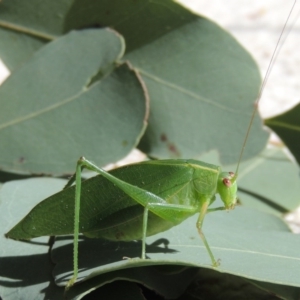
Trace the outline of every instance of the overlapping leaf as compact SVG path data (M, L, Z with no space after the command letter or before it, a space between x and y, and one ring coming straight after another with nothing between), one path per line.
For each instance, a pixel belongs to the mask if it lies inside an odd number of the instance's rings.
M287 226L279 219L267 214L259 213L246 209L240 208L228 215L224 212L214 213L206 217L204 231L215 256L221 260L221 265L215 270L258 280L300 287L299 274L299 266L300 258L297 249L300 242L300 237L289 232ZM196 216L167 231L147 238L147 256L149 260L140 260L141 243L135 242L117 242L100 241L86 239L80 243L81 260L79 257L79 264L81 271L79 279L85 278L88 274L90 278L106 273L109 270L113 271L121 269L151 265L184 265L198 267L212 268L209 256L195 228ZM54 260L57 264L55 271L57 282L66 281L66 276L72 274L72 257L66 259L66 254L73 251L69 238L60 238L55 244ZM260 269L256 267L257 262L264 266ZM123 256L133 258L124 261ZM290 270L288 275L285 270ZM254 225L252 219L256 220Z
M296 105L296 106L280 115L265 120L264 123L274 131L281 139L289 149L292 153L299 164L300 164L300 142L296 142L300 140L300 117L299 119L300 111L300 104Z
M147 85L151 101L151 107L149 125L140 145L141 150L156 158L194 158L211 149L218 149L222 163L228 164L236 162L253 108L253 103L256 99L260 82L258 69L253 60L245 50L226 32L212 22L194 14L173 1L165 0L159 3L146 0L141 0L136 2L116 0L117 1L90 1L83 7L81 1L75 1L66 18L66 29L98 25L103 26L112 26L124 36L127 45L126 58L138 69ZM249 141L244 158L250 157L260 152L265 145L267 136L261 129L261 123L257 116L253 125L253 134Z
M152 156L160 158L172 157L194 158L211 149L219 151L222 163L234 163L237 159L253 107L259 85L259 72L253 60L233 38L211 21L196 15L173 1L165 0L158 3L147 0L129 1L113 0L115 1L73 1L71 5L67 0L60 10L58 5L52 10L61 15L64 21L64 29L61 28L61 22L54 28L52 23L42 29L44 34L57 33L77 28L108 26L115 28L124 36L127 47L127 57L141 73L149 91L151 100L151 110L150 125L142 142L140 148ZM256 118L253 130L253 135L246 150L245 157L255 155L265 146L266 134L261 131L260 120ZM41 30L41 26L36 19L37 27ZM29 4L26 9L33 9Z
M189 23L145 46L126 55L126 56L140 72L147 86L151 100L151 109L149 123L146 133L141 142L140 148L154 157L163 158L169 157L176 158L198 158L201 154L215 148L219 153L222 164L229 164L237 161L253 109L253 103L257 96L260 80L257 67L247 52L226 32L212 22L204 18L199 18ZM263 149L266 143L267 133L262 131L261 122L257 116L252 127L252 134L249 139L244 157L253 156Z
M299 199L300 190L299 171L297 165L291 161L281 149L277 148L270 148L261 153L259 156L242 164L240 169L238 181L239 187L239 197L242 203L250 207L281 215L294 210L300 205L300 197Z
M32 243L16 242L5 238L3 232L7 230L18 220L24 216L24 208L38 203L41 199L50 195L56 190L60 190L64 186L65 180L57 179L41 178L43 179L24 180L7 183L0 191L0 224L1 230L0 239L1 243L0 252L0 295L3 300L19 299L21 294L24 299L61 299L61 289L56 286L51 277L52 264L47 254L49 249L48 237L42 237L37 239Z
M217 270L255 280L300 287L299 265L300 259L299 254L300 240L299 236L290 233L287 227L279 218L240 207L229 213L221 212L209 214L205 219L204 232L216 257L221 259L221 265ZM95 239L85 239L80 242L79 255L80 278L86 280L70 291L72 296L83 294L97 286L101 286L109 281L120 279L123 269L126 280L137 280L142 278L143 268L162 265L176 265L211 268L209 257L195 228L196 218L192 217L180 225L160 234L147 238L147 257L151 258L144 261L139 259L141 248L141 242L111 242ZM46 185L53 191L60 188L51 183L55 179L30 179L32 180L17 181L5 185L1 192L1 220L7 224L2 229L6 230L21 217L25 205L29 211L39 200L32 196L34 188L47 192ZM32 253L32 263L39 261L39 246L8 240L2 239L1 266L8 266L1 268L1 276L15 279L21 277L19 268L23 268L22 262L28 261L28 253ZM56 239L53 257L56 264L55 271L57 283L64 283L72 273L72 236L63 236ZM17 288L39 288L33 280L21 283L15 283L13 290ZM46 290L47 293L53 290L50 285ZM50 280L40 276L40 281ZM133 258L124 261L124 256ZM2 290L8 291L10 287L2 288ZM149 276L148 280L152 280L153 276ZM256 267L259 262L261 268ZM19 250L15 252L12 247ZM40 195L41 199L46 195ZM34 279L36 271L32 275ZM141 280L147 285L147 281Z
M56 173L72 173L77 159L83 155L91 158L100 166L120 159L130 152L136 145L145 129L148 111L148 107L146 91L137 74L128 64L116 65L123 53L124 47L123 39L113 31L106 29L95 29L71 33L50 43L34 55L32 59L11 75L0 88L0 150L2 154L0 161L2 169L12 171L20 171ZM93 76L100 72L101 76L96 83L91 84Z
M28 59L33 53L47 42L63 33L63 29L64 17L73 2L71 0L53 1L45 1L41 2L37 0L28 1L16 0L11 1L4 1L0 3L0 37L1 43L0 52L1 58L9 68L12 71L18 67Z

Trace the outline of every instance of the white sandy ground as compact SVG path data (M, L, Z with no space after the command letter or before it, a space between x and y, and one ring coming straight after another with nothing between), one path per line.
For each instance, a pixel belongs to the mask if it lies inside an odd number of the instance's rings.
M180 0L180 2L195 11L210 18L233 34L239 41L252 55L259 65L263 78L269 63L281 31L294 1L290 0L230 0L226 1L222 0ZM284 44L270 76L259 104L259 111L262 117L267 118L280 113L290 108L300 101L300 56L297 45L300 45L300 20L296 20L300 12L300 1L298 1L292 15L293 28ZM134 150L126 158L115 165L106 166L109 168L135 162L145 158L138 150ZM300 208L293 213L286 217L295 232L300 233ZM0 59L0 84L10 73ZM272 139L277 139L273 135Z

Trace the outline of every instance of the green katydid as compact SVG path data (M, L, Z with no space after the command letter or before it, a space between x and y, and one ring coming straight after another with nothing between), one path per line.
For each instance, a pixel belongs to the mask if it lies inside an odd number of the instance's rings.
M29 232L27 239L44 235L60 235L74 232L74 274L67 286L72 286L76 280L78 273L78 237L80 232L89 237L123 241L138 239L142 239L141 260L146 258L146 237L168 229L182 222L187 218L199 212L199 216L196 226L210 257L213 266L217 267L219 263L213 254L202 230L203 221L207 212L234 209L236 201L238 169L248 137L256 110L254 109L238 161L236 172L221 172L221 167L193 160L169 160L149 161L138 164L129 165L111 172L107 172L82 157L78 161L76 171L63 191L48 198L39 204L18 224L6 234L7 238L24 239L24 231L33 226L35 217L46 203L50 201L55 209L65 209L66 203L73 203L75 193L75 213L74 224L65 224L64 221L50 222L45 215L43 220L44 224L39 224L40 228L35 225L35 233ZM85 215L80 215L80 209L89 201L96 201L96 195L105 186L106 190L114 189L118 191L110 205L103 212L100 216L92 218L93 214L89 215L85 209ZM81 183L81 171L83 167L99 173L99 175ZM224 204L221 208L208 209L213 202L218 192ZM161 177L158 183L152 181L159 170ZM259 101L267 76L266 76L258 97ZM63 197L65 201L63 206L59 207L59 203ZM271 70L274 59L273 55L268 72ZM65 213L73 214L73 211L69 210ZM20 235L20 223L22 228L22 235ZM71 186L75 180L75 187ZM144 172L139 172L142 167Z

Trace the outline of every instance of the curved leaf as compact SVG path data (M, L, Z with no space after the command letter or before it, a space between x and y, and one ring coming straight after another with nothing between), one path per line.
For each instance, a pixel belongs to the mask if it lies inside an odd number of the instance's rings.
M300 257L299 253L300 237L289 232L281 220L264 213L259 213L242 207L228 214L224 212L212 213L206 217L204 231L212 250L217 258L221 259L220 266L214 270L244 277L255 280L300 287ZM181 224L165 232L147 238L147 260L140 260L141 242L110 242L103 240L84 239L80 242L79 253L79 266L80 270L79 279L90 278L109 272L123 269L155 265L181 265L199 267L212 268L208 254L195 228L196 216L187 220ZM59 284L65 282L72 273L72 237L59 238L56 242L53 255L57 264L55 268L56 280ZM123 260L123 257L130 257L131 259ZM257 264L261 264L262 268L257 268Z
M287 286L283 285L277 285L265 282L249 280L252 284L258 287L264 291L267 291L275 295L280 299L289 300L299 299L300 295L300 288Z
M216 257L221 259L221 266L215 270L256 280L291 286L300 286L299 276L300 262L299 252L300 242L299 236L290 233L286 225L278 217L240 207L230 213L220 212L211 213L206 217L203 230ZM128 270L135 267L137 276L142 277L142 273L138 276L138 270L143 271L144 267L156 265L178 265L211 268L209 257L195 228L196 216L167 231L147 238L147 260L140 260L141 242L112 242L96 239L84 239L80 241L79 255L80 279L86 278L86 287L94 284L88 281L96 279L97 285L105 284L108 278L117 277L121 269ZM32 179L12 182L4 185L0 195L1 211L1 220L6 224L2 227L4 232L22 215L24 208L29 209L47 195L41 195L39 200L31 195L37 191L50 194L61 187L51 185L58 179ZM0 260L2 276L13 279L22 277L19 268L27 260L28 244L4 239L3 233L1 243L2 254ZM53 257L57 264L55 268L56 280L62 285L72 273L73 236L63 236L56 239ZM33 288L34 282L17 282L14 287L8 287L13 291L19 287ZM34 251L37 246L31 245L32 261L40 261ZM49 280L40 275L39 280ZM73 288L81 290L80 284ZM134 258L123 260L124 256ZM261 264L262 268L257 268L257 264ZM48 186L49 192L44 190ZM65 182L61 180L60 186ZM17 252L13 251L13 246ZM6 265L5 261L10 261ZM43 181L46 185L42 185Z
M159 158L167 157L196 158L205 152L215 148L219 151L222 163L232 163L237 160L259 87L259 72L253 60L231 36L212 22L196 15L173 1L165 0L153 2L148 0L128 1L80 1L74 0L66 15L65 5L61 10L64 21L65 30L76 28L102 26L110 26L123 33L127 46L127 57L141 73L147 85L152 102L150 124L140 148L151 156ZM262 130L258 116L253 126L253 134L246 149L245 158L253 156L261 151L266 142L267 136Z
M41 37L45 34L54 36L62 33L62 31L64 16L72 4L72 0L63 0L58 2L48 1L43 1L42 3L38 0L33 0L26 2L19 0L14 0L1 3L0 26L4 28L6 23L8 29L9 28L14 29L15 26L16 32L18 26L30 35L40 31Z
M176 300L200 300L220 299L220 294L222 299L253 299L257 300L276 299L294 300L298 297L291 298L287 297L280 297L283 295L295 295L299 294L300 289L292 287L284 286L272 284L268 284L261 282L256 282L236 276L211 270L201 268L191 284L183 295ZM262 290L260 285L261 285L268 287ZM283 289L286 289L285 294Z
M17 67L32 55L33 52L50 40L63 33L63 25L65 16L72 3L72 0L50 1L45 1L41 2L38 0L25 1L19 0L13 0L11 1L5 1L0 3L0 37L1 43L0 52L1 58L11 71Z
M264 211L279 214L287 213L297 208L300 203L299 195L300 191L299 170L297 165L289 160L282 150L278 148L264 150L260 155L253 159L241 164L238 181L239 191L239 197L243 205Z
M37 204L41 199L50 195L64 186L66 180L48 178L35 179L12 181L3 185L0 191L0 226L1 230L0 239L0 291L1 299L6 300L20 299L20 294L25 299L61 299L62 289L57 287L52 280L51 273L53 266L48 256L49 246L48 241L50 237L43 237L36 239L31 243L17 242L5 238L3 232L7 230L18 220L24 216L24 207L33 206Z
M10 30L8 30L1 28L1 20L0 23L0 38L1 42L0 53L1 60L5 62L6 66L10 71L14 71L14 69L21 65L36 51L45 44L45 41L28 35Z
M300 111L300 103L294 107L286 112L280 115L264 120L265 125L271 128L281 139L289 149L294 156L299 165L300 163L300 145L298 141L300 140L300 121L299 117Z
M183 293L194 277L197 271L197 268L181 268L181 272L164 273L160 269L174 268L174 266L150 266L148 267L132 268L117 270L113 272L109 272L92 278L73 286L65 295L70 299L81 299L82 296L87 294L96 289L100 288L99 292L103 298L103 293L109 288L111 282L117 283L120 279L139 283L152 290L157 294L162 295L166 299L176 299ZM130 282L123 283L124 288L131 287Z
M257 96L260 80L259 72L252 58L237 42L234 38L211 21L201 17L169 33L149 44L126 55L126 56L140 72L147 86L151 100L151 109L149 125L141 143L140 148L152 156L159 158L171 157L194 158L212 149L218 150L222 164L229 164L237 161L253 109L253 103ZM261 122L258 116L256 116L244 156L245 159L255 155L264 148L267 138L267 133L262 131Z
M8 78L0 88L1 109L0 114L0 147L2 154L0 161L3 170L55 173L73 173L77 159L84 154L100 165L119 160L131 151L136 145L145 128L148 111L147 95L144 87L137 74L126 64L121 65L111 73L117 60L123 55L124 45L122 38L111 30L103 29L73 32L50 43L34 55L30 61ZM99 80L91 85L94 75L100 72L102 76Z
M65 19L65 30L68 31L77 28L85 28L99 26L106 26L111 27L122 34L126 41L126 53L130 52L134 49L139 48L155 40L161 36L176 29L184 24L188 23L197 17L179 3L172 0L162 0L158 1L142 0L133 1L127 0L103 0L99 1L91 0L86 0L84 3L79 0L74 0L72 5Z
M121 280L110 283L100 290L96 289L91 289L91 293L88 295L89 299L120 299L141 300L146 300L146 299L143 295L141 289L137 284L130 282L126 282L122 280ZM78 293L75 297L73 293L73 295L66 295L66 299L84 299L83 297L88 293L86 292L82 293Z
M160 36L195 18L195 16L185 9L179 4L170 0L163 0L156 2L145 0L130 1L126 0L118 0L102 1L86 0L84 3L76 0L66 0L58 2L43 0L43 5L38 1L35 0L27 2L18 0L12 0L8 2L1 3L0 18L0 36L4 44L1 44L0 52L2 58L11 70L20 64L23 60L27 58L30 52L35 50L44 43L73 29L78 29L96 27L113 27L125 37L128 51L148 43ZM21 50L28 48L28 53ZM19 47L14 47L17 42Z

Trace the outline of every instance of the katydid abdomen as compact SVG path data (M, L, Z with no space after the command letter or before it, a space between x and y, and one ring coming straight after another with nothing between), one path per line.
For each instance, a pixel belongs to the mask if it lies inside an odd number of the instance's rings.
M217 181L221 171L221 167L194 160L154 160L122 167L109 172L114 176L130 184L137 186L158 196L165 200L167 204L172 204L191 207L191 211L178 211L168 212L169 218L167 219L150 211L148 217L147 236L164 231L178 224L198 212L205 201L213 202L217 189ZM89 237L98 238L102 237L111 240L121 240L126 241L136 239L142 239L143 206L136 202L120 189L100 174L87 180L82 183L81 199L80 232ZM8 233L7 237L15 239L29 239L40 236L69 234L74 232L74 208L75 186L72 186L46 199L33 208L29 214Z

